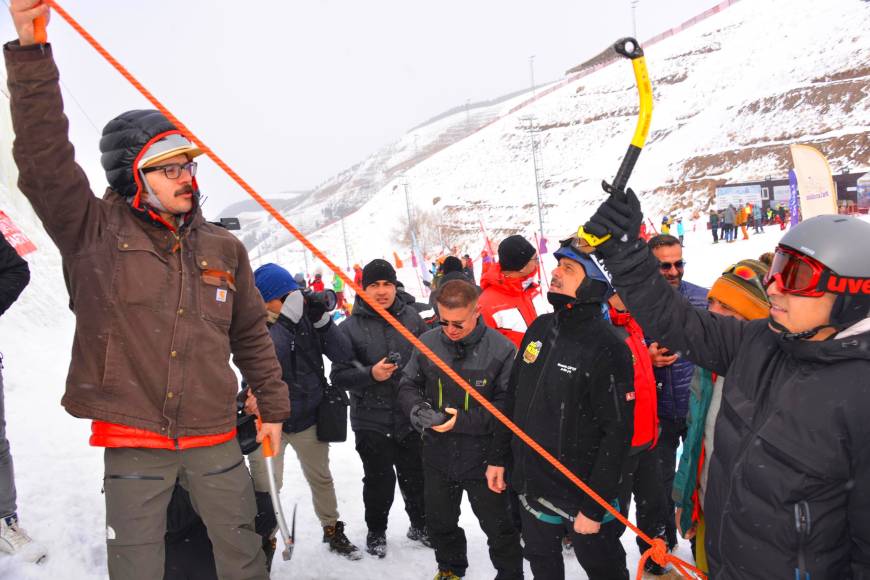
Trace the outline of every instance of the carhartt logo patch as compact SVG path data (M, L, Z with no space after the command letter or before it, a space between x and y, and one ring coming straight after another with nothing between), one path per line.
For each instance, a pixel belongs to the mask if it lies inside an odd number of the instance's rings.
M523 361L528 364L534 363L537 359L540 353L542 345L542 342L539 341L529 342L523 354Z
M222 288L218 288L217 290L216 288L216 301L219 302L226 302L228 293L226 289Z

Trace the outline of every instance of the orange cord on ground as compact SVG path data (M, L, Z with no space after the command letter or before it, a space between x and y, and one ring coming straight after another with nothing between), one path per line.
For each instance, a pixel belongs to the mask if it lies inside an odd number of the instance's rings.
M592 498L617 519L650 545L641 558L638 569L637 578L642 579L644 563L650 558L661 566L671 563L685 578L691 578L688 569L699 578L707 579L703 572L667 552L665 543L660 539L651 539L570 471L496 408L437 356L385 309L367 296L359 286L286 219L177 118L94 38L54 0L45 1L158 110L193 142L229 176L310 251L349 286L372 308L423 354L434 363L480 404L524 442L543 457L568 479Z

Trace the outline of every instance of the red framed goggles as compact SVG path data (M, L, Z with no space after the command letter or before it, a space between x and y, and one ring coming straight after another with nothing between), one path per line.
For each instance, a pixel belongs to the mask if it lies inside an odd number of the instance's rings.
M810 297L819 297L828 292L836 294L853 295L870 295L870 278L861 278L840 276L835 273L816 260L792 249L780 246L776 249L773 261L764 282L766 288L775 280L780 291L785 294L791 294Z
M785 294L792 294L811 297L821 297L825 292L819 289L819 284L826 269L821 263L805 255L785 247L779 246L775 251L772 263L764 281L765 287L769 287L773 280L777 282L779 290Z

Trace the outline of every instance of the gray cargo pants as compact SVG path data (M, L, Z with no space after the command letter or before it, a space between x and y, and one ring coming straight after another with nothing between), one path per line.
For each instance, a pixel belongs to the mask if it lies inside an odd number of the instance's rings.
M177 478L190 495L193 506L205 524L213 547L218 576L223 580L268 580L260 536L253 530L256 510L253 486L237 441L233 439L220 445L175 451L171 450L135 448L106 448L104 486L106 498L106 513L108 566L110 578L120 580L152 580L163 578L165 557L164 544L168 505Z
M5 421L4 388L2 373L0 371L0 518L8 516L16 513L16 490L14 480L14 472L12 459L9 442L6 436ZM2 369L2 356L0 356L0 369Z

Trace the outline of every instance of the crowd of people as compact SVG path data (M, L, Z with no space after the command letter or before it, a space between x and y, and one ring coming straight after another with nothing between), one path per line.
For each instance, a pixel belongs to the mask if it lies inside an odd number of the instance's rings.
M397 484L413 541L433 550L435 580L462 579L470 565L465 532L458 523L464 493L484 533L497 580L523 579L525 558L537 580L565 579L564 551L569 548L591 579L629 579L620 522L499 421L378 312L383 308L484 398L624 516L634 496L638 527L673 550L681 537L692 541L695 563L715 578L870 578L870 391L865 387L870 364L870 260L855 250L870 240L870 223L846 216L818 216L788 230L771 256L723 265L723 273L708 290L685 281L682 233L640 237L643 214L633 191L619 192L603 203L583 229L605 242L594 248L578 235L560 241L546 299L552 310L537 309L539 253L522 235L507 236L485 260L477 286L471 256L446 256L437 270L430 304L421 304L404 289L391 263L377 258L353 269L360 293L340 325L331 316L345 287L334 280L331 297L319 272L310 281L271 262L253 269L242 242L201 215L195 158L202 152L156 110L127 111L106 124L99 146L110 189L102 199L95 196L74 157L51 47L35 44L31 22L45 11L28 0L12 0L12 12L20 40L4 45L20 188L60 250L76 328L63 406L71 415L92 421L91 446L104 448L107 563L111 579L265 579L281 542L270 487L281 489L288 444L294 450L329 552L373 566L390 552L386 533ZM351 429L364 474L360 490L343 484L342 494L359 493L366 513L362 522L342 521L329 462L330 443L342 440L323 410L348 397ZM36 563L47 554L19 525L9 446L0 420L0 549ZM7 245L0 244L0 314L28 283L27 264ZM730 232L746 225L755 208L726 209L722 217ZM365 546L353 545L345 529L365 526ZM665 562L648 560L647 573L666 574ZM258 445L268 438L275 453L269 460ZM244 378L241 391L229 362L230 355ZM425 321L418 313L432 306L436 314Z
M782 204L765 208L761 204L749 203L736 207L732 203L722 210L710 209L707 226L711 232L714 244L724 241L728 243L736 242L739 230L743 240L749 240L748 228L752 228L754 234L764 233L764 226L777 225L781 232L785 230L790 218L790 214Z

